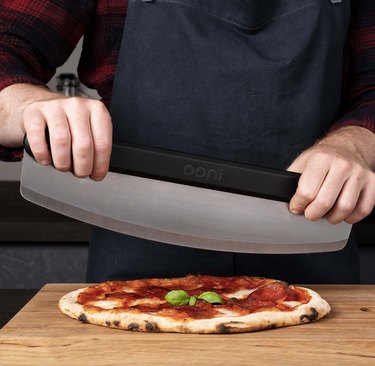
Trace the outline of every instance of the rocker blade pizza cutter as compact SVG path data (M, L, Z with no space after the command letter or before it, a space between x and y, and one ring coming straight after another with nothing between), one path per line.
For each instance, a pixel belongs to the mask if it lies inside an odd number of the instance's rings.
M308 253L340 250L345 246L351 230L351 225L344 223L333 225L322 219L312 222L290 213L287 204L296 190L299 174L291 172L262 168L188 154L123 143L114 143L110 165L110 171L105 179L100 182L75 177L71 172L60 172L52 166L42 166L35 161L26 141L21 181L21 193L24 198L46 208L90 224L129 235L160 242L189 247L223 251L251 253Z

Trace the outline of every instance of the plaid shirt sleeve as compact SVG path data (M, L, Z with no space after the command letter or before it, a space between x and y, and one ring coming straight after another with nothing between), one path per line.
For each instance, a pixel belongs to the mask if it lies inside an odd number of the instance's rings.
M366 128L375 133L375 1L371 0L356 0L352 2L352 15L350 28L348 34L345 51L343 90L342 117L332 126L331 131L346 126L358 126Z
M56 0L2 0L0 6L0 90L12 84L28 82L35 84L45 84L52 78L57 67L62 65L67 59L84 33L95 6L95 1L89 0L66 0L62 1Z
M55 73L56 68L62 65L68 58L86 29L95 8L95 1L91 0L0 0L0 90L17 83L31 83L37 85L43 85L49 81ZM0 146L0 160L11 161L18 161L23 157L19 149L10 149Z

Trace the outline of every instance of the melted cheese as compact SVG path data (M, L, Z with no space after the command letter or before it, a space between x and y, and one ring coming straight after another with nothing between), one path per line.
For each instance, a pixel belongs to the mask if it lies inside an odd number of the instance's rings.
M282 303L288 306L293 307L300 305L301 305L301 303L297 301L286 301L282 302Z
M124 286L124 287L121 288L121 291L128 293L136 293L135 288L129 287Z
M222 308L216 308L219 314L215 317L224 316L232 317L237 316L240 314L230 309Z
M257 289L253 289L249 290L241 290L234 292L222 294L229 298L233 298L242 299L246 298L247 296L256 290Z
M122 302L119 300L101 300L97 301L92 301L88 304L90 305L102 308L103 309L108 309L106 310L117 308L115 307L120 307L122 306Z

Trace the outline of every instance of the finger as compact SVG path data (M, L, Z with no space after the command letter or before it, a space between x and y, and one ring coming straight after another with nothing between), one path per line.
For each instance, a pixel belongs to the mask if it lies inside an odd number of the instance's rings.
M293 172L300 173L302 172L305 165L305 160L308 158L304 155L300 155L299 157L295 159L292 163L287 169L287 171L291 171Z
M36 110L30 110L24 117L24 125L29 144L35 158L40 164L47 165L51 163L51 157L45 136L46 122L43 115L40 111Z
M94 144L94 157L93 170L91 176L92 179L99 181L105 177L108 171L112 147L112 124L110 115L104 104L101 103L93 107L90 119L91 123L91 127Z
M44 113L49 130L50 146L52 157L53 163L55 168L61 171L67 171L71 170L71 139L69 125L65 113L59 109L55 111L48 111Z
M344 169L342 165L337 163L331 167L318 193L315 198L307 207L305 211L305 217L310 220L315 221L322 217L332 208L336 201L345 183L349 177L349 169Z
M329 170L330 165L326 160L321 161L315 158L310 160L303 171L298 183L298 187L296 192L292 198L290 202L290 211L294 214L302 214L305 210L308 205L314 200L318 193L324 181Z
M367 186L362 190L355 208L351 215L346 218L345 221L350 224L354 224L366 217L373 211L375 204L375 185L374 183Z
M67 115L71 134L72 144L72 157L74 174L78 177L87 177L92 173L93 165L93 158L94 152L92 134L91 135L90 119L88 110L84 107L80 106L76 106L75 108L71 108Z
M342 189L340 194L331 210L329 211L325 217L327 221L333 224L337 224L349 217L353 212L356 206L361 192L363 187L363 179L360 181L354 177L350 177L345 183Z

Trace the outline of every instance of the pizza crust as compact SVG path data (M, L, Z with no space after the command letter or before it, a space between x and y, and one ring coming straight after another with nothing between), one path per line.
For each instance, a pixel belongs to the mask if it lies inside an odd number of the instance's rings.
M93 311L85 311L84 307L77 302L78 294L87 288L78 289L63 296L59 302L59 307L62 312L68 316L75 319L97 325L120 329L135 331L156 332L201 333L233 333L250 332L281 327L301 324L316 321L327 315L330 311L330 305L313 290L300 287L306 290L311 296L309 303L300 305L293 311L286 312L278 311L265 311L257 312L242 316L220 316L208 319L185 319L179 320L151 314L145 314L124 310L120 312L112 309L101 310L97 312Z

